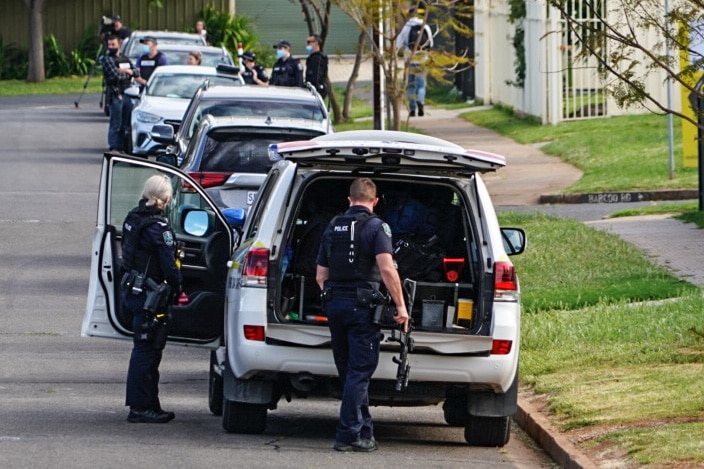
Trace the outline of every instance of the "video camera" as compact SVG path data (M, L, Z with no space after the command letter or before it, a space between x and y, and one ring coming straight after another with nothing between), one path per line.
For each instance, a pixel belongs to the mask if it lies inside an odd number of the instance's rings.
M112 17L102 16L100 22L100 29L99 33L101 37L105 37L115 34L115 29Z

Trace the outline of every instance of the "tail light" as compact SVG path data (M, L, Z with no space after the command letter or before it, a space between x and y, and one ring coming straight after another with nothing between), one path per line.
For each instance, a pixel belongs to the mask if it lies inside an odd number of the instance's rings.
M494 355L507 355L511 352L512 344L512 340L493 340L491 354Z
M265 341L265 330L263 326L244 325L243 330L245 339L255 341Z
M242 278L242 284L245 286L267 286L267 279L269 259L269 249L263 248L253 248L248 251L245 257Z
M231 174L230 172L189 172L189 176L191 176L201 187L206 188L219 186L224 185L229 178ZM184 189L191 189L187 184L184 184Z
M504 261L502 262L496 262L494 266L495 270L495 294L495 299L514 301L518 301L518 281L514 266L511 262Z

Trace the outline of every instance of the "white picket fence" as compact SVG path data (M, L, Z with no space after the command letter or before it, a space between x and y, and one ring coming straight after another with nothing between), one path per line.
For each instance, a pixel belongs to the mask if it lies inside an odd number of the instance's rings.
M524 20L526 76L523 88L516 86L515 60L516 54L512 43L516 27L508 21L508 3L504 0L475 0L476 96L484 102L509 106L516 111L538 117L544 123L554 124L562 121L647 112L643 107L619 108L611 96L604 92L605 86L604 79L611 80L615 78L600 76L596 58L580 58L580 42L567 28L558 11L548 6L544 0L527 0L527 14ZM664 72L650 74L646 81L646 89L653 98L661 102L666 102L666 85ZM610 3L606 0L602 0L602 11L608 11L609 18L615 20L620 13L617 2ZM643 31L640 39L654 45L662 40L650 31ZM673 86L673 103L679 103L679 90ZM585 17L579 20L599 24L597 19ZM580 0L574 0L575 10L580 12Z

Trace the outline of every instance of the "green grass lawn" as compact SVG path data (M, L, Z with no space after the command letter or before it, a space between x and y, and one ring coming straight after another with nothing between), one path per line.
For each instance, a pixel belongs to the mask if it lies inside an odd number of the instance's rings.
M612 445L622 449L617 454L627 454L629 466L687 467L704 463L704 447L701 436L704 428L704 389L701 385L701 373L704 362L704 324L701 320L704 302L700 289L676 278L667 271L650 263L642 252L614 235L602 232L575 221L558 219L542 215L526 215L503 212L499 214L501 224L526 228L530 245L526 252L513 258L521 283L524 307L522 327L520 376L523 388L545 397L554 425L585 446Z
M4 80L0 81L0 96L40 95L43 94L80 94L83 90L87 82L87 85L85 89L86 93L99 93L101 89L102 76L98 75L92 75L89 81L86 76L80 77L50 78L40 83L32 83L22 80Z

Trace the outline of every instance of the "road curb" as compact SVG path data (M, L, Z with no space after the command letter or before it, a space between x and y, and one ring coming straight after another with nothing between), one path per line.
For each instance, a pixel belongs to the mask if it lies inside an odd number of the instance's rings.
M698 190L694 189L678 189L674 190L665 190L620 192L583 193L563 194L552 194L540 195L539 200L539 204L570 204L623 203L653 201L670 201L694 199L698 199L699 195Z
M557 431L554 430L548 419L537 410L526 400L520 397L518 399L518 408L514 416L514 420L561 468L568 469L598 469L598 466L585 455L574 445Z

